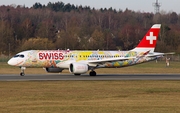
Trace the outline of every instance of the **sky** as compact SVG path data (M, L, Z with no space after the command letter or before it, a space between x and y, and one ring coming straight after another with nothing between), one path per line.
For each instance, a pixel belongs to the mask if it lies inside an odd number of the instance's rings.
M107 9L111 7L114 9L118 10L120 9L124 11L127 8L131 10L143 12L154 12L153 2L154 4L156 1L157 0L61 0L62 2L66 4L68 3L76 5L89 6L92 8L94 7L95 9L106 8L108 8ZM0 3L0 5L9 5L13 4L20 5L25 5L26 7L30 7L37 2L47 5L47 3L52 2L52 3L57 2L59 1L57 0L1 0ZM180 14L180 0L158 0L159 3L161 4L160 11L165 11L166 13L175 11L178 14Z

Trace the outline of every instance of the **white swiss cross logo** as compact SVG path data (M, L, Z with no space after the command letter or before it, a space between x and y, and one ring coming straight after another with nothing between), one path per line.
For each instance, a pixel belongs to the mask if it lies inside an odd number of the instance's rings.
M151 45L152 43L153 45L153 40L156 40L156 36L153 36L153 32L150 32L150 36L146 36L146 40L149 40Z

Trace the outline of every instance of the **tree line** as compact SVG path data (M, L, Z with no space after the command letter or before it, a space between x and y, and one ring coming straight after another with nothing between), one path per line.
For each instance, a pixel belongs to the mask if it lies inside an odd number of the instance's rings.
M110 8L109 9L103 8L99 9L91 8L88 6L77 6L69 4L65 4L62 2L57 2L53 3L49 2L47 5L43 5L40 3L36 3L30 8L23 6L16 5L4 6L0 6L0 54L13 54L20 51L24 50L33 49L65 49L78 50L82 49L89 50L128 50L134 48L139 42L152 25L156 23L162 24L161 29L158 40L157 45L156 51L167 52L172 51L180 53L180 15L175 12L168 12L163 11L160 13L156 14L145 12L136 12L132 10L127 9L123 11Z

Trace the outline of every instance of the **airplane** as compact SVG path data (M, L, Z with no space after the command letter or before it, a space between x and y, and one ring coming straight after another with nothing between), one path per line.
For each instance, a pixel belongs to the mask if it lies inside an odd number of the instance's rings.
M160 30L161 24L154 24L135 48L131 50L127 51L104 51L96 50L92 51L82 50L84 51L76 50L72 51L68 49L66 50L28 50L18 53L8 61L8 64L12 66L17 66L21 68L20 76L24 76L25 74L24 70L28 67L40 67L45 68L46 71L50 73L59 73L66 69L71 73L75 75L79 75L87 73L90 70L89 75L91 76L95 76L97 75L95 71L95 69L104 68L117 68L129 66L133 66L133 65L151 61L163 56L166 53L154 52L154 51L158 37L159 32Z

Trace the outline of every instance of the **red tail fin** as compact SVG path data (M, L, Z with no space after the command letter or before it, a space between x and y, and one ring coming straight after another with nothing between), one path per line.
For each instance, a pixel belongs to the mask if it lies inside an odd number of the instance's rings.
M160 30L161 24L156 24L151 27L151 28L146 34L140 42L137 47L132 50L135 51L146 51L150 50L150 54L151 52L155 52L154 51L158 37L159 32Z

